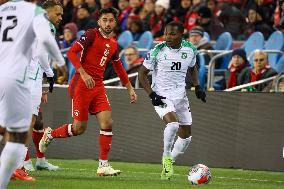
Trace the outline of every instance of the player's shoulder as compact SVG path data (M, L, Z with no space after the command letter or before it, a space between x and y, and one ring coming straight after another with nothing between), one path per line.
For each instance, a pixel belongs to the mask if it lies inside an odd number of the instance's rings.
M166 47L166 42L164 41L162 42L161 42L156 45L155 46L151 51L151 57L156 57L159 53L160 51L161 53L162 49Z
M186 40L182 40L182 44L181 42L182 47L191 51L195 54L197 54L197 49L190 41Z

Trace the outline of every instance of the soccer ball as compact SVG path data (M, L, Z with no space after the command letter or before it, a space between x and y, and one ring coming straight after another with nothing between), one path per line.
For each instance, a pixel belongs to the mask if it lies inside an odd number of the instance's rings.
M209 168L205 165L201 164L197 164L192 167L188 174L188 178L189 182L193 185L197 185L208 184L210 182L211 178L211 174Z

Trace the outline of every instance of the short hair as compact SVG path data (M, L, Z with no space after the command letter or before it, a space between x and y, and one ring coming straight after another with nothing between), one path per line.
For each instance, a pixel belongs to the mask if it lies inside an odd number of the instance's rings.
M178 32L179 30L182 34L184 31L184 27L182 23L178 21L172 21L166 25L166 27L170 26L173 27L177 27L178 28Z
M43 9L46 9L51 8L55 6L58 6L63 7L63 6L60 1L56 0L46 0L42 5Z
M134 46L130 46L126 48L125 48L124 52L125 51L128 49L133 49L136 54L139 55L139 53L138 49Z
M110 8L106 8L100 9L99 13L99 17L100 19L103 14L108 14L109 13L113 14L116 19L117 19L118 15L118 10L112 7L108 7Z
M254 57L256 53L261 54L264 56L265 56L265 57L268 62L268 55L265 51L258 49L254 51L253 55Z

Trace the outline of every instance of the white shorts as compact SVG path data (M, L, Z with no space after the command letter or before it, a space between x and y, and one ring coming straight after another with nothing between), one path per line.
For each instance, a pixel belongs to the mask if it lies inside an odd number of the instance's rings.
M175 112L178 118L178 123L179 121L180 125L191 125L192 123L192 116L190 111L188 98L186 96L182 99L174 99L172 100L167 98L162 100L162 101L167 105L163 107L159 106L154 106L155 109L157 113L160 117L162 120L167 113L171 112Z
M31 88L31 94L32 110L32 114L37 116L38 114L41 102L42 92L42 81L40 80L31 80L30 84Z
M11 132L24 132L28 131L31 123L32 114L31 109L31 101L30 86L26 85L12 79L0 78L0 125L6 129Z

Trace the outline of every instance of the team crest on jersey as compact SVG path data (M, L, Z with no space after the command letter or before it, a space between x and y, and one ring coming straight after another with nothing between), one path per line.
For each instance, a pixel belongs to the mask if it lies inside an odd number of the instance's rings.
M105 44L107 45L105 46L109 48L111 46L109 44Z
M80 42L81 40L82 42L86 40L87 39L86 35L82 35L80 38Z
M188 58L187 57L187 53L183 52L182 53L181 58L184 59Z

